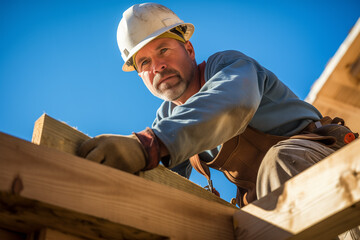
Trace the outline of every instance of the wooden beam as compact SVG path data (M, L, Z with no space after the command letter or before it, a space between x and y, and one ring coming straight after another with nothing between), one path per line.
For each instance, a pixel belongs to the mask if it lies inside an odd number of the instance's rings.
M50 147L69 153L76 155L76 152L80 144L84 141L91 138L87 135L70 126L63 122L58 121L45 114L43 114L40 118L36 120L33 132L32 142L39 145L44 145Z
M320 77L314 82L308 95L305 100L310 103L316 106L316 100L319 94L321 95L325 85L330 84L329 81L336 72L342 71L346 72L350 76L342 78L337 81L344 82L354 82L351 84L354 88L358 84L350 75L349 71L352 63L357 59L359 55L360 33L360 17L357 21L344 41L338 49L333 57L330 59ZM343 101L346 101L347 96L343 96Z
M26 240L26 234L10 231L9 230L0 228L0 239L3 240Z
M334 117L337 116L342 116L340 117L346 120L345 124L353 131L356 132L360 132L360 109L345 103L322 95L317 98L316 102L316 106L318 110L322 113L326 113L326 115Z
M330 239L339 234L360 224L360 140L358 139L352 143L286 182L283 186L261 199L243 208L234 214L234 224L237 239L275 240L290 239Z
M83 141L89 139L90 137L63 122L61 122L45 114L43 114L35 123L33 134L32 143L43 145L50 147L69 153L76 155L77 148ZM212 201L220 203L227 206L236 208L235 206L211 193L198 185L159 164L159 166L151 171L140 172L139 176L157 183L164 184L180 190L203 198Z
M164 236L154 234L122 224L112 222L102 218L86 214L49 204L42 201L35 200L0 190L0 226L9 229L27 234L27 240L38 240L45 232L38 231L39 229L50 228L80 237L97 240L110 239L164 239Z
M48 228L44 228L39 231L39 235L37 239L35 240L85 240L84 238L80 238L76 236L68 234L55 230Z
M139 238L136 234L140 233L153 238L164 237L178 239L234 239L232 216L237 209L204 199L168 186L160 184L102 165L50 148L33 144L0 132L0 197L1 201L0 224L14 223L27 228L33 220L35 225L48 227L79 236L98 240L100 235L107 239L128 239ZM78 225L72 225L72 221L78 221ZM25 214L25 218L20 217Z

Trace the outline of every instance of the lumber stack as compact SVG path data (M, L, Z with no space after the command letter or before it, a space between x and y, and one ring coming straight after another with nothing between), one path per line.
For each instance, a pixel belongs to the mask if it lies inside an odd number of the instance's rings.
M233 239L232 217L236 209L185 192L172 187L161 184L115 169L89 161L79 157L44 146L38 145L1 133L0 138L0 193L1 210L0 215L0 226L13 231L28 233L44 228L48 228L76 236L91 239L161 239L165 238L180 239Z
M36 144L50 147L65 152L76 155L77 149L82 142L90 138L89 136L68 125L53 118L45 114L43 114L35 123L32 140L32 142ZM148 171L143 171L137 174L142 178L146 179L175 188L188 193L193 194L208 200L217 202L227 206L236 208L236 207L187 179L168 169L161 165L156 168Z
M343 232L360 224L360 140L355 141L287 182L278 189L261 199L239 210L224 201L207 196L208 192L176 174L164 168L154 169L150 176L146 172L137 176L78 157L73 154L79 143L90 137L44 114L36 124L33 140L41 145L28 142L0 132L0 238L5 240L20 239L48 240L57 239L71 240L88 239L262 239L330 239Z

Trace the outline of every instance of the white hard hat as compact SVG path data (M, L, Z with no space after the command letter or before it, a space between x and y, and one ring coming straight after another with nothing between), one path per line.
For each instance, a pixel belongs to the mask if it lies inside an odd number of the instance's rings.
M194 26L190 23L184 23L176 14L166 7L162 5L154 3L146 3L142 4L138 4L134 5L125 11L117 29L117 41L122 57L125 62L122 68L125 71L131 71L135 70L132 63L132 56L148 43L160 35L178 26L183 26L184 32L183 36L185 41L189 40L194 31Z

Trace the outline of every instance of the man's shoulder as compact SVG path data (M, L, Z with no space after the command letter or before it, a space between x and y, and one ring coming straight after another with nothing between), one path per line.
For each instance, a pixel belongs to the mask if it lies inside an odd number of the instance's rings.
M209 57L206 63L205 74L205 78L208 79L215 74L235 62L240 61L254 62L254 60L243 53L239 51L233 50L228 50L224 51L220 51L215 53Z
M157 115L161 117L162 118L170 116L173 109L176 105L169 101L163 101L161 105L160 106L157 111Z
M209 57L207 62L211 62L216 61L223 62L229 60L242 58L240 59L250 59L248 56L241 52L236 50L226 50L224 51L220 51L213 54Z
M256 62L252 58L239 51L233 50L227 50L223 51L220 51L215 53L208 58L207 62L207 66L213 69L216 69L225 67L237 61L241 60L249 62Z

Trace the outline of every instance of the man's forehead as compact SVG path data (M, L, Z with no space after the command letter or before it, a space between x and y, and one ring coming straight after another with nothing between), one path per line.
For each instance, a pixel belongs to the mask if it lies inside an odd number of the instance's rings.
M180 42L172 38L156 38L147 44L141 49L137 52L136 57L137 58L141 57L152 51L155 51L160 49L164 47L170 46L174 46L174 45L179 43Z

